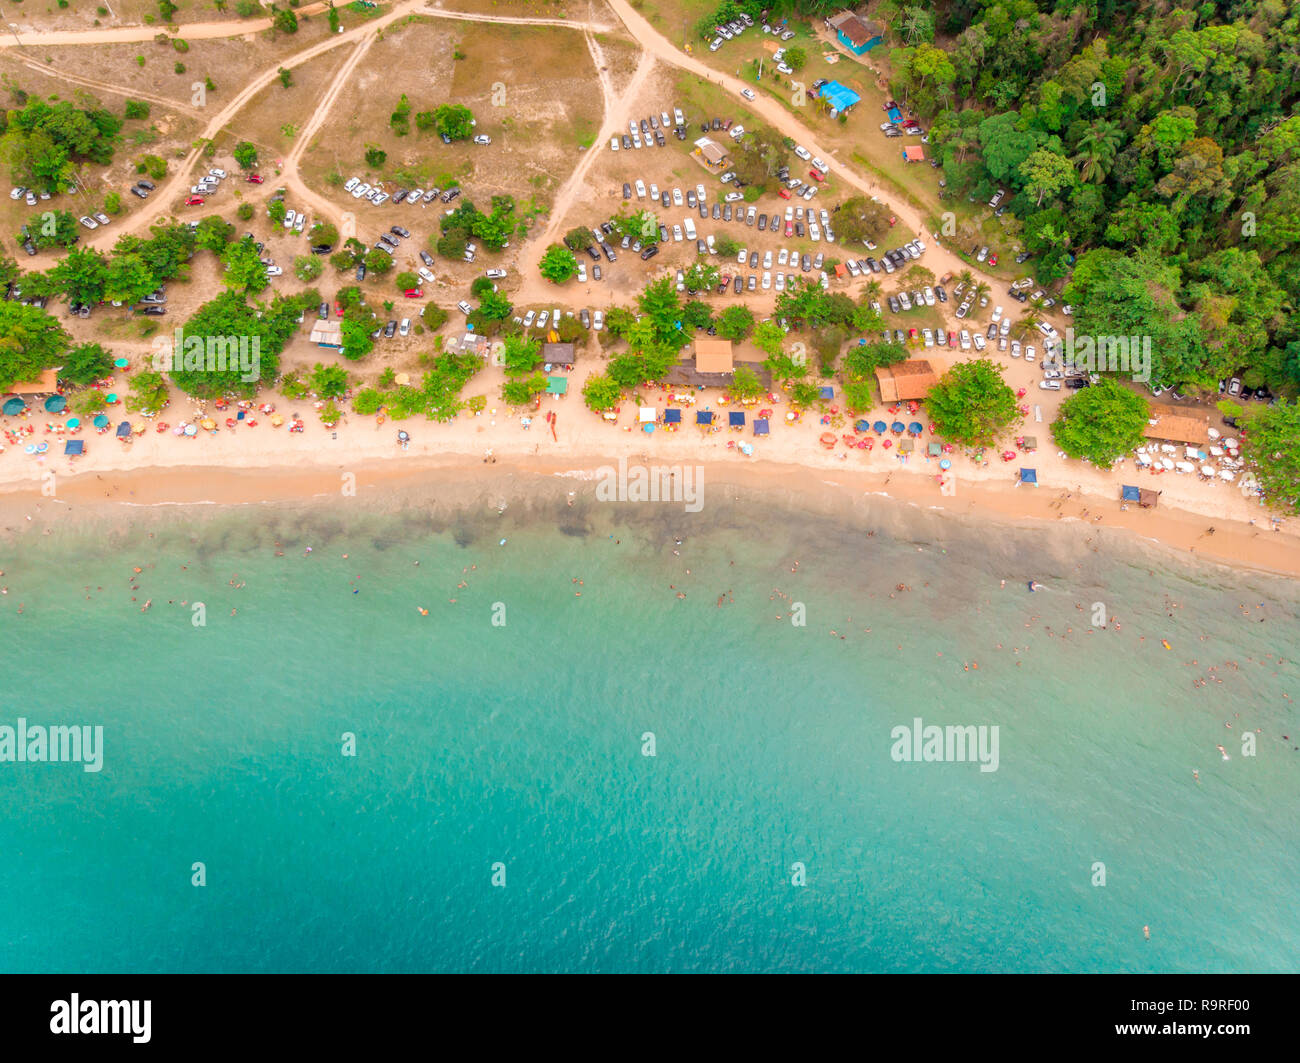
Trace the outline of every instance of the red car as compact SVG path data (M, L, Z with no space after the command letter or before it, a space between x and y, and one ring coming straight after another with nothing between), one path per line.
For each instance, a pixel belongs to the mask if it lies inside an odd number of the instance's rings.
M778 190L778 194L781 198L789 200L791 197L790 191L784 187Z
M793 221L787 220L784 227L784 235L788 237L792 236L794 231L793 226Z
M914 327L909 329L909 339L914 343L919 339L917 328Z
M254 173L246 176L246 180L248 183L261 184L264 182L264 178L258 174Z
M185 200L186 205L193 206L204 205L205 200L202 196L192 195Z
M989 266L993 267L997 266L997 253L990 253L988 257L988 262Z
M404 296L408 298L418 298L423 297L423 293L422 288L415 288L404 290Z
M958 343L958 338L956 333L950 331L948 335L948 348L956 348Z
M810 169L809 174L815 181L821 182L825 180L825 175L820 171L816 169Z

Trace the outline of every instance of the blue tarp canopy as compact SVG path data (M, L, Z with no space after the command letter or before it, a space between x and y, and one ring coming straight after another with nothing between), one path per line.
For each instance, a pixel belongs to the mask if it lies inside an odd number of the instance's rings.
M118 424L116 431L116 436L119 438L129 437L131 433L131 427L129 421L124 421Z
M1140 491L1139 487L1130 485L1122 485L1121 490L1121 497L1123 501L1127 501L1140 502Z
M818 90L819 96L829 102L831 106L838 110L843 111L857 104L861 98L858 93L835 81L829 81Z
M681 423L681 410L677 409L666 409L664 412L664 422L667 424L677 424Z
M888 118L890 122L895 123L901 122L902 116L901 110L897 108L891 108L888 112Z
M66 455L81 455L84 451L84 440L66 440L64 454Z
M1037 480L1036 469L1028 468L1020 468L1020 482L1030 484L1037 485Z
M833 387L827 386L820 387L820 398L823 400L832 400L834 397L834 391Z
M746 422L746 417L744 411L730 411L728 415L729 426L736 427L742 427Z
M769 424L768 420L764 418L754 420L753 425L754 435L769 435Z
M714 415L712 411L697 411L696 418L697 425L711 425L713 420Z

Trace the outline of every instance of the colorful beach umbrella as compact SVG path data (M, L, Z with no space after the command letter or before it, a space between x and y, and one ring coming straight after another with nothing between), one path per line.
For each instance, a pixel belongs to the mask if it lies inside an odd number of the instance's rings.
M944 470L950 469L951 465L951 461L945 458L940 461L940 468Z
M44 403L44 409L48 412L57 414L63 412L67 406L67 401L65 397L61 395L52 395L47 397Z

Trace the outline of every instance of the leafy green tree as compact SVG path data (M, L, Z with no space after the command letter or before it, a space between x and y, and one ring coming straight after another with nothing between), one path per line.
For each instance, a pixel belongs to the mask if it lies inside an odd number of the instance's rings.
M103 298L128 304L137 302L157 287L159 279L139 253L113 254L107 263L104 279Z
M297 329L296 319L300 309L295 301L274 299L270 305L250 303L242 292L232 290L221 294L201 307L183 327L186 349L174 351L171 378L186 394L201 398L215 398L229 394L251 399L261 384L266 384L278 377L280 352ZM256 352L255 364L246 369L238 364L230 343L241 344L247 339L249 353ZM224 347L227 355L225 368L210 364L206 356L210 345ZM190 340L197 341L191 349ZM255 379L243 379L251 374Z
M232 152L237 164L245 171L256 170L258 163L258 154L256 146L248 141L241 141L235 145Z
M169 399L169 388L166 377L162 373L151 370L146 370L134 374L130 379L128 394L125 402L128 412L154 414L161 411Z
M357 316L346 315L341 324L341 354L349 360L357 361L367 356L373 348L374 342L370 335L373 330L372 323Z
M541 275L553 283L561 283L569 279L577 273L577 260L571 251L559 244L553 244L548 247L539 264Z
M438 132L454 141L468 139L472 133L474 118L469 108L459 104L442 104L435 110L434 115Z
M198 249L207 250L220 255L235 236L235 227L217 215L210 215L201 220L195 231L195 245Z
M311 255L296 256L294 260L294 273L297 279L305 283L309 283L322 275L323 267L320 257Z
M147 102L128 98L125 102L124 117L128 120L140 120L147 119L150 114L150 108Z
M279 32L287 34L295 34L298 29L298 22L296 14L288 8L278 10L272 5L273 14L272 19L274 29Z
M1256 407L1246 416L1248 433L1246 455L1249 467L1270 505L1290 513L1300 513L1300 403L1281 398L1274 404Z
M594 412L602 413L617 406L622 396L622 387L606 373L595 373L588 377L583 386L582 391L585 404Z
M44 211L29 228L33 244L40 250L57 246L69 248L79 241L79 235L76 218L67 210Z
M366 164L369 168L377 170L382 168L385 165L387 156L385 151L375 145L366 145L364 156Z
M785 331L773 321L763 321L753 327L751 339L756 347L770 357L784 353Z
M340 236L337 227L328 221L317 221L309 232L310 242L314 245L336 245Z
M718 317L716 323L717 334L721 337L735 342L739 342L747 337L754 326L754 318L752 313L747 307L740 305L733 305L726 308Z
M1138 394L1109 379L1103 379L1096 385L1080 390L1062 403L1058 417L1051 427L1053 438L1062 451L1070 457L1084 459L1101 468L1110 468L1117 459L1133 450L1144 441L1144 433L1149 415L1148 402Z
M113 375L113 356L98 343L83 343L72 347L68 352L59 371L59 378L77 386L89 386L98 380Z
M269 283L265 267L260 259L260 255L253 240L246 237L226 246L220 256L225 268L223 282L229 287L237 291L252 293L265 289Z
M728 390L739 399L745 400L757 398L765 394L765 389L759 376L754 370L744 365L740 365L735 368L732 381Z
M342 366L317 363L312 370L309 382L310 390L321 399L334 399L343 397L349 387L349 375Z
M421 318L426 328L434 332L443 327L449 317L447 311L431 302L426 305L421 313Z
M795 46L786 49L784 59L785 63L793 70L797 72L805 67L807 60L807 55L805 49Z
M78 249L74 248L49 271L50 279L56 291L64 293L70 301L95 305L104 298L104 291L107 274L107 258L100 252L93 249Z
M1064 156L1048 149L1043 148L1034 151L1022 162L1019 171L1024 180L1026 193L1036 197L1036 205L1041 206L1043 198L1048 195L1052 196L1072 186L1077 179L1072 165Z
M596 242L591 229L584 226L569 230L563 238L563 244L571 250L578 252L582 251Z
M368 272L378 275L382 275L390 271L393 266L393 260L391 256L379 249L372 249L365 257L365 264Z
M938 434L956 443L971 446L989 446L1019 415L1015 393L1004 381L1001 368L988 359L979 359L955 364L931 390L926 399L926 406Z
M515 377L531 374L542 363L541 344L539 340L529 338L523 335L506 336L503 344L502 359L506 376Z

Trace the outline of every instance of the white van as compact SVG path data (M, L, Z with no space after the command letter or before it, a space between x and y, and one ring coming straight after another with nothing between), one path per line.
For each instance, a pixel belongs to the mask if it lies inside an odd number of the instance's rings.
M693 220L688 217L684 221L684 227L687 238L691 240L696 240L697 236L696 229Z
M638 199L644 199L646 195L646 187L642 179L637 179L635 183L635 188Z

